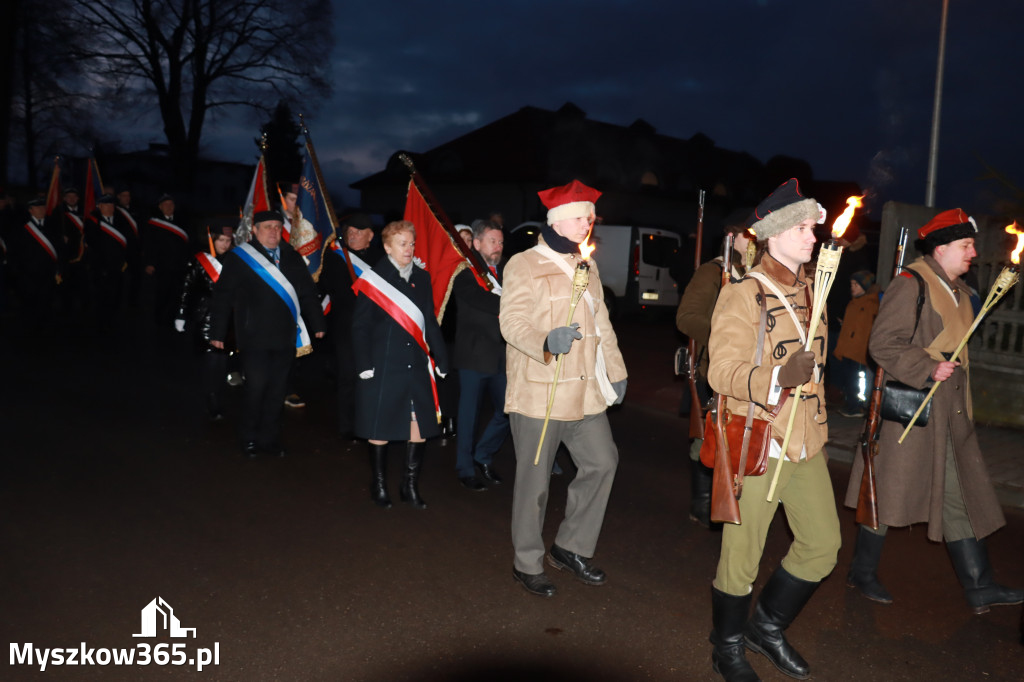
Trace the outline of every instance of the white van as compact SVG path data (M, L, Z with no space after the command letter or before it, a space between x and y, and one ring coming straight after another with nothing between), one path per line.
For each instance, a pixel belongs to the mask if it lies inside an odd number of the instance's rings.
M674 309L678 306L680 296L677 283L669 274L669 269L678 256L681 245L681 237L673 232L656 228L597 224L590 239L596 246L593 257L598 264L606 301L610 315L615 316L618 312L663 307ZM531 220L517 226L510 232L506 253L510 255L534 246L543 224Z

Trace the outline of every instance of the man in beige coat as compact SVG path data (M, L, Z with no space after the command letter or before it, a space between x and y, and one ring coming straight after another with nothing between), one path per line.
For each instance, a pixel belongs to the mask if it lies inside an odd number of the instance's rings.
M607 405L620 402L625 396L627 373L602 297L602 287L596 264L591 260L587 290L575 309L572 323L565 327L573 286L573 272L581 260L579 245L587 240L595 218L594 204L601 193L576 181L538 194L550 211L537 246L512 257L505 267L499 319L501 332L507 343L507 385L505 410L509 415L517 462L513 504L512 537L515 552L513 576L530 593L550 598L557 591L544 572L545 547L542 534L552 462L560 443L565 443L579 471L568 489L565 515L546 561L555 569L569 571L585 584L598 585L605 583L605 573L591 564L619 458L606 415ZM556 392L538 463L534 464L559 355L563 355ZM600 353L611 385L602 392L598 379Z
M815 242L814 225L824 220L824 212L815 200L800 194L797 179L790 179L758 205L748 223L760 244L768 244L759 264L740 282L726 286L718 299L711 323L709 381L712 388L726 397L726 406L736 419L744 419L753 404L755 417L764 419L776 405L783 405L773 425L769 464L766 475L746 477L739 504L741 524L724 524L719 563L712 587L712 667L728 682L753 682L759 679L745 657L745 647L763 654L783 673L801 680L809 676L809 665L787 641L784 633L834 566L840 544L839 520L823 447L828 437L821 371L824 367L827 331L823 322L806 352L812 294L805 267L812 258ZM794 540L760 594L751 617L752 587L758 573L767 534L781 500ZM762 300L767 310L762 359L756 362ZM787 452L780 452L790 412L796 411ZM766 496L775 467L781 467L778 487L770 502ZM803 394L795 401L791 390L803 385Z

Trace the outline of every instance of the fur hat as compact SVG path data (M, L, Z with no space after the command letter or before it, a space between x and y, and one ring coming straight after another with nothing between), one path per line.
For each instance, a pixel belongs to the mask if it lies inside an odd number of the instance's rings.
M543 204L548 208L547 221L549 225L559 220L591 216L595 214L595 203L602 194L597 190L589 187L574 179L572 182L566 185L537 192Z
M940 212L918 230L918 250L929 255L937 246L947 244L960 239L970 237L974 238L978 231L976 222L961 209L958 208Z
M758 242L763 242L782 233L807 219L814 219L819 225L825 221L825 211L815 199L806 197L800 193L797 178L791 178L781 185L758 204L747 220L747 226L756 236Z

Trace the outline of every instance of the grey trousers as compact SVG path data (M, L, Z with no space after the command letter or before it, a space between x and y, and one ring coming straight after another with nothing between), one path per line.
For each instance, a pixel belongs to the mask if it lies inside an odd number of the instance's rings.
M618 455L606 414L602 412L576 421L549 421L538 465L533 465L544 420L511 413L510 422L517 462L512 515L512 534L515 568L523 573L535 575L543 572L543 558L546 550L542 535L553 459L560 443L565 443L579 471L568 487L565 517L560 526L554 542L562 548L588 558L593 556L600 532L618 461Z

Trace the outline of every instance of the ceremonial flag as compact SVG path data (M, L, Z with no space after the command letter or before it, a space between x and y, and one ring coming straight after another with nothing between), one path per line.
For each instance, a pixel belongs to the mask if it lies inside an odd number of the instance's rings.
M301 176L298 184L296 212L292 222L289 242L304 259L314 281L318 281L322 266L325 250L335 233L335 228L332 213L328 206L324 185L313 162L313 155L310 151L311 143L307 142L307 152Z
M454 277L464 268L471 267L477 274L479 279L484 280L485 276L475 268L469 258L469 253L446 216L438 207L436 212L427 198L431 193L414 170L409 182L404 218L414 224L416 231L414 261L430 274L433 293L435 315L440 323L449 297Z
M261 211L272 210L266 188L264 156L261 153L240 217L239 225L236 231L236 241L245 242L249 240L252 228L252 216Z
M103 194L101 178L95 158L91 157L88 162L86 180L84 190L84 200L83 215L87 217L91 216L97 205L97 201Z
M60 172L60 156L54 158L54 165L47 194L46 203L46 215L50 216L60 203L62 199L61 193Z

